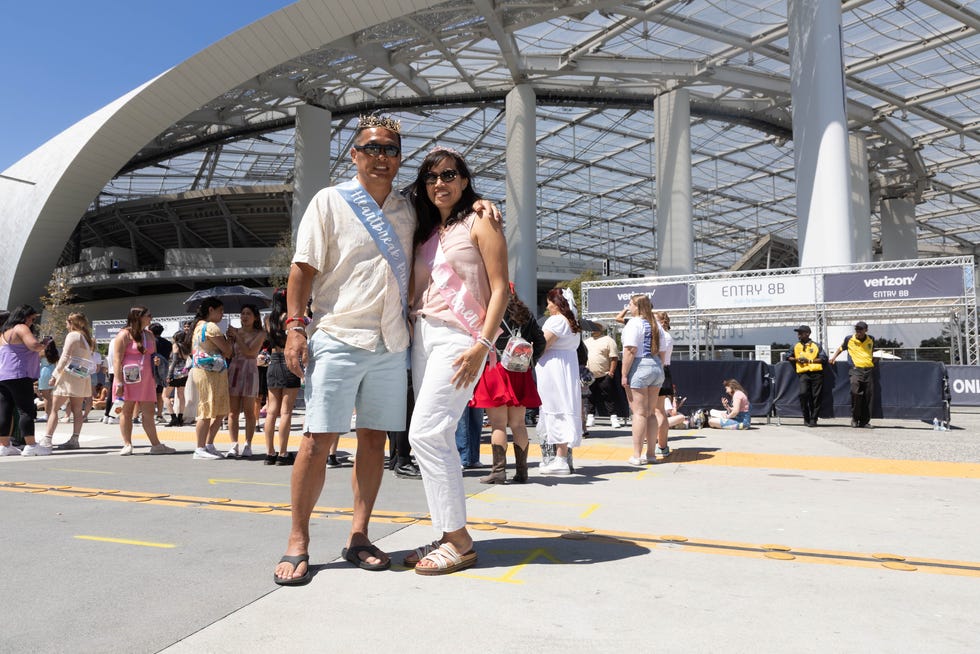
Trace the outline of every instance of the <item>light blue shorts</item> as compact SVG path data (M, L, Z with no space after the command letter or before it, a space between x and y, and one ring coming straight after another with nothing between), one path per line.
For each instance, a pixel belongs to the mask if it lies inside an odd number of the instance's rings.
M644 357L639 359L634 359L628 374L629 387L639 389L651 387L658 387L662 386L665 376L663 368L658 357Z
M309 341L309 359L306 371L304 396L306 405L304 433L345 433L350 431L352 410L357 409L356 427L386 431L405 431L407 398L406 352L393 353L386 350L382 342L374 352L346 344L321 330L315 330Z

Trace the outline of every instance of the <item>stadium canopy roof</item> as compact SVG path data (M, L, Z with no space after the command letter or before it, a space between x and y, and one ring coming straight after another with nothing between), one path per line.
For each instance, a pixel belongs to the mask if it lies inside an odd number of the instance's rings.
M309 103L332 111L334 123L332 180L353 176L347 152L358 114L381 111L398 115L405 131L402 183L433 144L450 145L467 155L482 194L503 202L505 174L504 97L517 84L531 85L537 95L538 247L590 264L608 258L612 275L656 274L655 181L653 99L678 85L691 92L696 273L730 269L764 239L784 243L797 237L789 71L790 63L786 0L525 1L521 0L378 3L365 0L364 7L385 4L391 17L284 60L230 88L212 88L211 98L180 117L135 151L91 202L88 213L63 251L61 263L69 263L84 246L134 243L133 235L156 224L180 222L181 214L132 211L152 198L223 188L285 187L292 182L295 109ZM980 236L980 17L969 4L947 0L844 0L843 49L850 130L867 136L874 214L878 197L915 197L920 255L975 255ZM273 246L277 230L241 229L241 221L227 206L214 217L228 228L197 233L194 247ZM282 29L292 21L299 33L332 14L342 24L350 3L305 1L276 12L282 41L298 40ZM176 230L158 230L151 239L161 248L177 246ZM246 39L253 25L232 36ZM878 241L878 221L873 219L873 241Z

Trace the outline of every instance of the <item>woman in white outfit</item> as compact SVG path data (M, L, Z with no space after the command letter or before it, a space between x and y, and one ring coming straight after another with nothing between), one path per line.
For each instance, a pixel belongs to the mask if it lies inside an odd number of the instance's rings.
M84 405L86 400L92 396L91 376L96 367L91 357L97 344L90 331L88 320L83 313L70 313L67 319L68 333L65 338L61 356L52 374L51 380L53 387L53 407L47 418L47 431L42 443L46 447L52 447L52 438L59 422L59 410L67 403L72 416L73 426L73 433L67 441L59 445L57 449L78 449L80 432L84 422Z
M461 460L455 442L455 427L470 399L498 331L508 301L507 250L501 224L473 213L473 205L480 198L473 189L470 171L459 152L438 147L427 155L410 190L419 219L415 236L414 297L413 308L416 318L412 356L412 373L416 399L408 436L421 472L433 527L442 534L438 540L419 548L404 561L422 575L446 574L470 567L478 560L467 527Z
M552 460L538 469L541 475L569 475L571 471L568 461L569 449L580 446L583 432L581 387L577 351L581 338L578 321L568 300L572 293L566 289L553 288L547 293L547 310L549 317L542 327L546 342L546 349L536 366L536 375L541 404L537 429L537 434L543 444L556 446L556 454Z
M656 412L658 427L657 439L659 452L664 459L670 456L670 450L668 442L668 431L673 425L667 410L667 400L674 397L674 387L670 370L671 358L674 345L673 339L670 333L670 319L667 312L661 311L654 314L660 329L662 364L664 372L664 380L658 393Z

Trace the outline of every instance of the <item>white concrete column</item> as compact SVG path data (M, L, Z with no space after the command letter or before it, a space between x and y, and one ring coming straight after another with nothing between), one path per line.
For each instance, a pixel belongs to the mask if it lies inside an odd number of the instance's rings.
M292 209L292 230L294 238L301 218L313 196L321 189L330 185L329 173L331 164L330 151L330 142L332 131L332 112L309 105L304 105L297 108L295 127L295 146L294 185Z
M848 148L841 41L841 3L822 0L788 0L788 19L791 71L792 112L797 194L798 238L801 267L847 264L855 261L850 210L850 164Z
M873 255L871 233L871 217L868 156L866 139L863 134L853 133L848 136L849 152L851 165L850 186L852 225L853 261L859 263L873 261Z
M915 218L915 203L911 200L903 198L890 198L882 200L880 205L881 227L882 260L913 260L918 258L917 237L917 228Z
M654 106L655 117L656 171L657 192L655 217L657 229L658 259L658 271L660 275L694 274L694 235L692 214L691 152L690 139L690 104L688 89L678 89L655 97Z
M518 85L507 94L505 102L506 122L506 200L505 233L507 239L509 274L518 295L530 308L537 305L536 182L536 97L530 85Z

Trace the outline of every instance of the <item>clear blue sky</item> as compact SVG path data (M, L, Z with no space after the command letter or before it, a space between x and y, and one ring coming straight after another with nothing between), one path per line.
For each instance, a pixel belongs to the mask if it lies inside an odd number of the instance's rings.
M159 3L140 0L26 0L0 3L0 67L4 71L0 85L0 172L79 120L220 39L290 3L286 0L167 0Z

